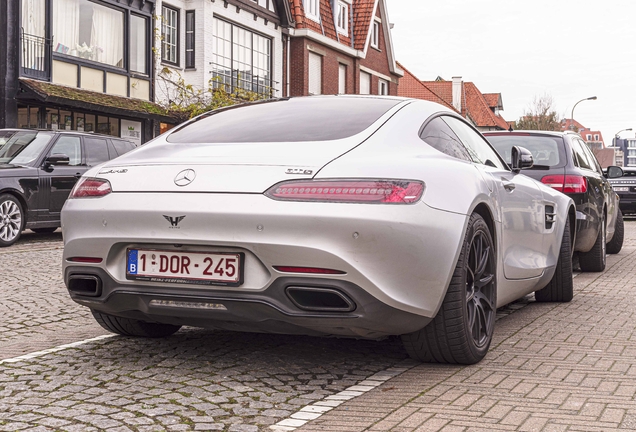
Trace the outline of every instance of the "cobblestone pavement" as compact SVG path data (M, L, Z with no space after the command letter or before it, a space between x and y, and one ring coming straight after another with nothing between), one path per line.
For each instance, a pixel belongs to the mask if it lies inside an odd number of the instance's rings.
M34 358L0 364L0 431L28 430L37 431L137 431L192 430L267 431L269 426L289 417L298 418L298 410L313 402L329 407L326 398L337 399L340 391L361 387L389 369L406 371L300 427L297 431L428 430L461 431L486 430L607 430L617 428L636 429L636 358L632 291L636 282L631 262L636 254L636 222L628 222L626 247L621 254L609 257L609 269L603 274L581 274L575 279L576 295L570 304L536 304L531 297L499 311L495 339L488 357L472 367L416 365L408 359L397 337L380 342L206 331L187 327L169 338L157 340L114 337ZM0 252L0 360L105 334L84 309L69 299L61 278L61 234L46 236L25 236L19 243Z

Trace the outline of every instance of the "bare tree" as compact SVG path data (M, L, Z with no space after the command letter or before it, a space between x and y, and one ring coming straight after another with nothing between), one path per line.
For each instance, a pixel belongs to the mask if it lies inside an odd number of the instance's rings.
M561 130L561 126L559 117L556 111L553 107L554 103L551 95L545 94L540 97L535 97L531 105L524 113L524 115L515 122L515 129L530 130L536 130L557 131Z

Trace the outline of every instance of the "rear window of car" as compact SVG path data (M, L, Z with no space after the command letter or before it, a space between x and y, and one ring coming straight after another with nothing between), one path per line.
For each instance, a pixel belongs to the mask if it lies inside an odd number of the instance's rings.
M135 145L131 142L122 140L113 140L115 139L111 140L111 141L117 153L117 155L121 156L122 155L133 149L134 149Z
M529 150L532 154L535 168L544 167L554 167L563 165L561 148L563 147L563 139L558 137L535 135L518 135L506 134L504 135L486 135L487 139L504 159L509 165L511 162L511 150L513 146L523 147Z
M0 130L0 145L1 145L7 142L11 136L15 134L17 132L15 131Z
M307 97L309 98L294 98L263 103L249 104L211 112L180 128L168 136L167 141L173 143L247 143L294 142L325 141L347 138L363 131L401 101L387 98Z

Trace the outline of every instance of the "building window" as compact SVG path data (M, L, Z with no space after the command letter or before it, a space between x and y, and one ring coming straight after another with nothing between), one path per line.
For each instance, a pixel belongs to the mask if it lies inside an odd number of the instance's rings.
M599 135L597 134L594 135L594 140L597 141L599 140Z
M186 12L185 45L185 68L195 68L195 11L191 10Z
M266 96L273 96L274 91L271 70L271 39L265 37L222 20L215 18L215 31L213 39L214 54L212 64L212 79L216 88L222 87L231 93L238 89L248 90Z
M311 52L309 54L309 95L320 95L322 92L322 56Z
M147 74L147 57L146 46L147 48L148 23L148 19L135 15L131 15L130 24L130 70L141 73Z
M371 46L375 48L379 49L380 31L380 24L379 22L374 20L373 22L371 38Z
M320 20L320 9L319 11L320 0L304 0L303 3L305 14L308 18L318 21Z
M338 1L337 18L337 31L347 36L348 32L349 12L349 5L342 1Z
M86 0L55 0L53 4L53 33L55 40L53 47L54 52L68 55L117 67L124 68L124 12Z
M346 76L347 66L343 64L339 64L339 74L338 89L338 93L341 94L346 94Z
M368 73L360 71L360 94L364 95L365 94L371 94L371 75Z
M388 81L381 79L379 79L378 86L378 94L381 95L389 95L389 85Z
M161 29L162 45L162 61L176 65L178 65L178 29L179 15L178 11L170 7L164 6L162 8L162 25Z

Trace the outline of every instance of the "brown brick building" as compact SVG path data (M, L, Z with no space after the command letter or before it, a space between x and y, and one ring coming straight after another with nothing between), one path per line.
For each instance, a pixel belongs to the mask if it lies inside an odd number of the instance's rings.
M397 95L398 82L403 73L396 65L390 31L386 0L290 0L291 11L296 28L290 28L285 61L285 70L287 87L285 93L290 96L325 94L372 94Z

